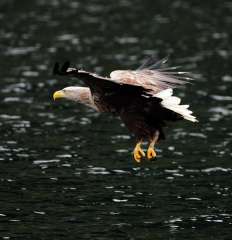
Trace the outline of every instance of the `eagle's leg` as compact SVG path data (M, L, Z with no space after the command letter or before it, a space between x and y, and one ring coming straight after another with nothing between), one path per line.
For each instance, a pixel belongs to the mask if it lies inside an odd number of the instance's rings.
M146 156L145 155L145 154L141 147L142 141L142 139L140 139L137 143L134 149L133 156L134 154L134 158L136 162L141 162L141 158Z
M158 140L159 136L159 132L158 129L150 140L150 142L147 152L147 158L150 160L156 157L157 154L156 153L154 147Z

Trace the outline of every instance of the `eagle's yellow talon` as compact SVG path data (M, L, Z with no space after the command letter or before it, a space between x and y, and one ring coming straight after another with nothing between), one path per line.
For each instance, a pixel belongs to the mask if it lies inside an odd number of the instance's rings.
M147 158L150 160L156 157L157 154L156 153L154 149L150 147L149 147L147 151Z
M141 161L141 156L139 154L135 153L134 154L134 158L136 162L140 163Z
M133 153L135 161L139 163L141 162L142 157L145 157L145 153L144 152L140 146L140 142L139 144L137 144L134 150L134 153Z

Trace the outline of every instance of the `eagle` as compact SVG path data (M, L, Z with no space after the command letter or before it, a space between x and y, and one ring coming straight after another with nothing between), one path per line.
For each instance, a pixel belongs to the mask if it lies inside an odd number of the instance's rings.
M190 82L193 78L186 72L179 71L179 67L167 67L168 56L158 61L155 60L154 56L149 56L140 67L135 70L116 70L111 72L109 77L103 77L94 73L71 67L68 61L61 65L57 62L54 64L53 74L58 75L77 78L83 81L87 87L73 86L68 86L61 90L54 92L53 97L54 101L62 98L81 103L99 112L109 112L119 117L131 133L135 136L136 142L133 153L134 158L136 162L140 162L145 156L149 161L156 157L155 144L166 137L163 130L167 123L184 119L193 122L198 122L187 104L181 104L181 99L173 95L173 89ZM141 146L145 140L149 143L146 155Z

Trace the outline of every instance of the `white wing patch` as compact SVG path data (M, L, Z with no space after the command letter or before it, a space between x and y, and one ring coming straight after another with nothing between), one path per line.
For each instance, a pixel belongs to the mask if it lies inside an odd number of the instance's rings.
M161 105L167 109L171 110L183 116L184 119L194 122L198 122L198 121L195 116L192 115L192 111L189 110L189 105L180 105L181 99L177 97L173 96L173 90L171 89L166 89L153 96L160 98L161 100L162 98Z

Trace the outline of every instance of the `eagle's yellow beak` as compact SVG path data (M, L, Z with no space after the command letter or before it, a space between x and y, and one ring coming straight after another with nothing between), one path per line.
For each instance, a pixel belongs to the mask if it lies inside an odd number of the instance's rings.
M59 91L54 92L53 96L54 102L56 99L63 98L65 97L64 91L61 90Z

